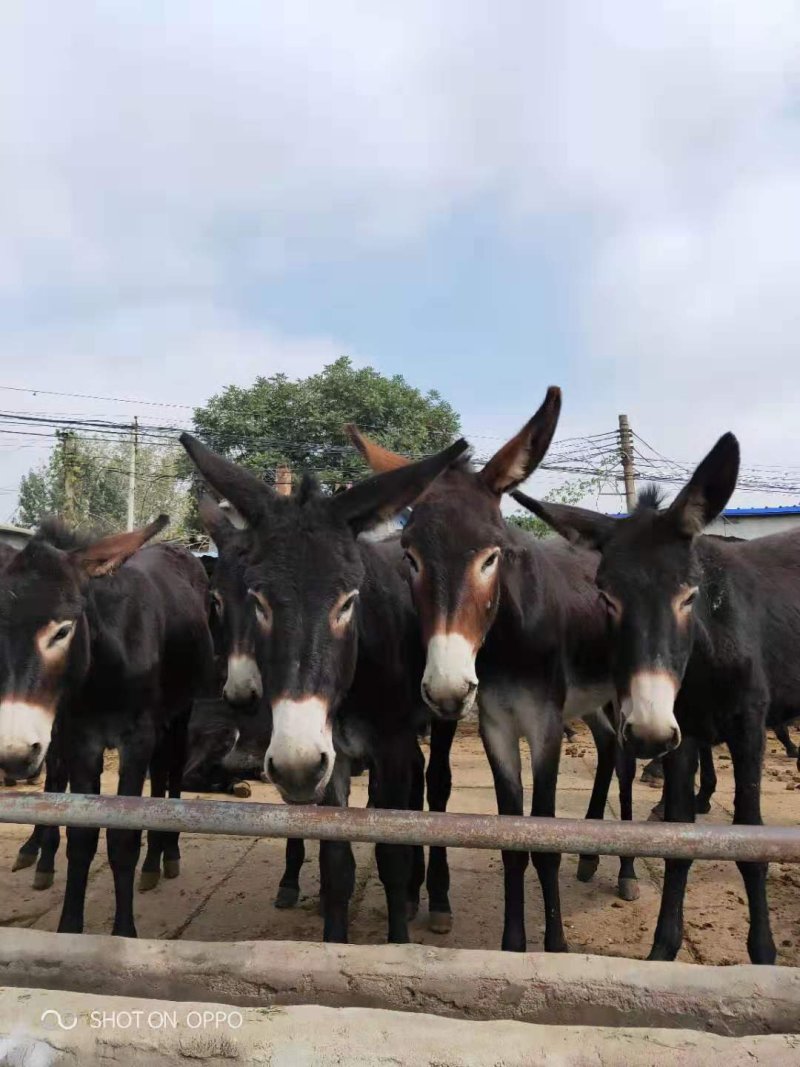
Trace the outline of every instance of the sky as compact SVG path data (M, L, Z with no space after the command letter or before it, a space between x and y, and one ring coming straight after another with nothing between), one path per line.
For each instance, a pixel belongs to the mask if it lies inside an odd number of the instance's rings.
M800 24L796 3L765 0L490 2L482 0L300 0L219 4L94 2L68 5L10 0L0 12L0 386L134 399L136 405L0 390L0 409L175 420L231 382L246 386L259 374L311 374L341 354L440 393L460 411L463 428L483 453L513 433L534 412L550 383L565 390L560 438L611 431L624 411L639 434L665 455L692 464L729 428L740 436L746 466L787 469L800 486L797 278L800 265ZM12 516L20 476L47 453L47 439L0 434L0 519ZM782 503L800 499L796 494L738 493L738 504ZM552 484L543 473L528 484L532 492ZM617 510L613 494L598 501L603 510Z

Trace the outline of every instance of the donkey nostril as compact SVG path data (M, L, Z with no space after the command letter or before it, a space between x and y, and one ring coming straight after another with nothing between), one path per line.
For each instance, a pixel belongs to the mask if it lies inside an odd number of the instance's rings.
M432 701L430 690L427 684L423 680L422 685L422 689L423 695L428 701Z
M329 757L326 753L322 753L319 760L318 769L318 773L320 777L326 772L328 765L329 761Z
M35 757L41 753L42 745L38 742L36 742L31 745L31 755Z
M628 721L623 721L621 728L621 734L623 741L627 741L629 738L629 729L630 725Z
M275 772L275 766L272 757L267 757L267 773L270 778L274 780Z
M679 746L681 739L680 731L677 727L672 730L671 745L671 749L675 749Z
M477 682L469 682L467 688L467 697L471 696L477 689Z

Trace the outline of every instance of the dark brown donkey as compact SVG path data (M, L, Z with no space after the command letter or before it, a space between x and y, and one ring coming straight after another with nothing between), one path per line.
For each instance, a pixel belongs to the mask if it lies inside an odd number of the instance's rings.
M371 772L371 798L376 807L409 809L421 802L422 757L417 738L426 725L427 713L418 690L423 667L415 612L392 546L358 540L358 535L411 504L467 447L463 440L429 459L366 481L334 496L324 496L313 481L306 478L291 497L281 497L250 473L209 451L188 434L180 438L201 474L218 494L228 499L249 524L254 546L244 575L259 624L263 688L272 713L273 729L266 757L266 772L287 802L347 805L352 759L367 761ZM349 901L354 885L354 861L349 843L320 842L321 887L324 909L324 938L329 941L347 940ZM377 868L386 893L390 941L408 942L407 903L413 856L409 846L376 845Z
M800 701L800 530L733 543L700 534L725 506L735 487L740 463L737 439L728 433L718 441L668 508L658 509L652 493L644 494L634 515L619 520L581 509L534 501L519 494L518 499L570 540L590 544L601 552L596 584L608 618L614 678L620 703L620 735L642 755L664 754L665 816L668 821L693 822L695 817L693 786L698 744L726 743L731 754L735 782L734 823L761 824L760 787L767 720L775 725L795 718ZM675 959L683 938L683 902L690 861L667 860L660 912L650 959ZM751 912L747 949L753 963L774 963L775 955L766 897L767 864L739 862Z
M168 545L142 546L167 523L165 516L145 529L85 543L56 523L46 525L0 573L0 767L14 777L29 777L48 759L47 789L98 794L105 748L118 748L120 755L119 794L140 796L149 765L153 795L179 795L187 724L194 693L210 664L210 637L207 624L207 585L203 568L188 552ZM97 829L67 828L68 875L59 932L82 932L86 883L99 835ZM140 849L140 831L108 830L107 843L117 896L113 933L134 937L133 882ZM172 863L172 874L178 873L177 835L150 834L148 854Z
M409 578L427 653L421 693L436 717L453 724L478 702L481 735L492 770L500 814L522 814L520 739L526 737L531 751L534 779L532 814L555 815L555 795L564 719L586 716L599 750L598 776L589 815L601 818L615 762L614 731L600 709L613 695L604 614L594 587L597 553L572 549L556 540L542 542L503 521L501 497L530 475L545 455L559 418L560 391L551 387L539 412L477 472L463 461L441 477L415 507L402 536ZM503 949L525 951L524 886L527 853L504 852L505 916ZM531 857L543 889L546 950L565 951L558 887L559 855L534 853ZM378 446L350 428L354 441L374 471L400 469L410 461ZM637 894L632 861L622 861L619 891L628 898ZM584 877L593 873L597 860L585 856Z

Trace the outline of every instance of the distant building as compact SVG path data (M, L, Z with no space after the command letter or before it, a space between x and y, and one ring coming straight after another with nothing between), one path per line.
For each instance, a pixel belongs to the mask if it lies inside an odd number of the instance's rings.
M800 526L800 505L753 508L732 508L724 510L705 530L709 533L724 536L737 537L748 540L786 531ZM619 513L613 517L621 518L625 517L625 513Z
M800 527L800 504L781 507L742 508L727 509L707 527L707 532L727 536L736 536L747 540L781 532Z

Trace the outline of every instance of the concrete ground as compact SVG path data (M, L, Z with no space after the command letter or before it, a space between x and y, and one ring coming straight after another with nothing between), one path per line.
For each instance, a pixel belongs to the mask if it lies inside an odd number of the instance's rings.
M318 885L317 844L308 843L298 908L279 912L272 904L283 869L283 841L197 835L182 838L182 873L135 900L140 937L216 941L253 939L319 941L322 925L317 906ZM657 915L662 861L638 860L641 899L627 904L616 897L617 860L604 857L592 884L576 882L576 857L564 856L561 871L562 904L568 941L573 951L641 958L649 951ZM686 937L681 960L725 965L746 962L747 909L741 880L734 863L698 862L691 871L686 903ZM499 853L451 849L451 899L455 918L451 934L441 936L427 930L425 904L412 927L412 940L422 944L461 948L499 948L503 907L502 865ZM55 886L42 892L32 889L32 869L11 873L13 860L28 831L18 826L0 825L0 925L56 930L67 866L63 846L57 858ZM451 812L492 812L496 811L490 772L474 727L461 730L454 749ZM779 963L800 966L800 867L777 864L770 868L769 895ZM356 845L357 879L351 914L351 940L358 944L381 943L385 938L384 894L377 876L372 845ZM764 781L763 817L770 824L800 825L800 775L773 739L769 741ZM594 751L589 733L582 727L574 743L565 744L558 793L559 816L583 817L588 801L594 769ZM102 840L87 893L86 932L110 932L113 914L113 886ZM706 821L729 823L732 813L732 778L729 759L718 749L719 788ZM541 899L534 872L529 870L527 881L527 927L530 950L540 950L543 933ZM645 819L659 793L637 781L634 797L636 819ZM276 793L266 784L253 783L252 800L277 801ZM366 803L366 776L353 781L352 805ZM115 790L113 757L104 776L103 791ZM618 799L612 794L607 817L618 818Z

